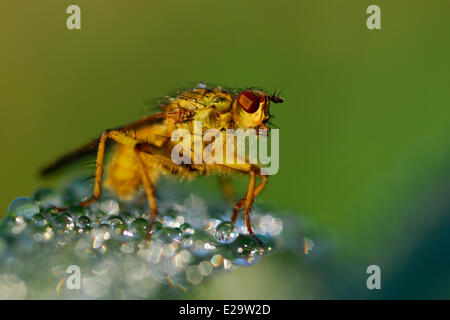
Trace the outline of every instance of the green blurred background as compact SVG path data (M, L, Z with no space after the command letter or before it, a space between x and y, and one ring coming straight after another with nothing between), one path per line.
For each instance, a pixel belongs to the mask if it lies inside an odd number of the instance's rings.
M281 89L285 104L273 106L274 122L280 129L280 172L272 177L261 198L278 208L289 210L318 227L334 244L333 257L324 262L328 269L320 273L289 256L275 256L253 267L211 280L187 297L246 298L450 298L449 228L450 66L450 26L448 20L450 1L286 1L122 1L38 1L28 2L7 0L0 3L0 102L2 154L0 158L0 176L4 186L0 194L2 214L15 197L31 194L37 187L52 184L37 177L37 169L52 159L98 135L104 129L121 125L144 115L144 103L201 80L226 86L260 86L270 89ZM376 293L367 291L365 268L371 264L381 265L384 289ZM82 30L66 29L66 9L72 3L81 7ZM371 3L381 6L382 30L368 30L366 9ZM266 285L250 279L272 274ZM233 291L231 284L248 288ZM279 289L272 290L274 283L280 283Z

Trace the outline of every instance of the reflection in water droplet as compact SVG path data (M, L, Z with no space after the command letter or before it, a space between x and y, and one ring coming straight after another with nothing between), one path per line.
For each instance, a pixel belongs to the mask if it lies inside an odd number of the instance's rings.
M220 243L229 244L236 240L238 236L239 235L238 230L234 224L234 223L227 221L223 222L222 222L216 227L215 236L216 238Z

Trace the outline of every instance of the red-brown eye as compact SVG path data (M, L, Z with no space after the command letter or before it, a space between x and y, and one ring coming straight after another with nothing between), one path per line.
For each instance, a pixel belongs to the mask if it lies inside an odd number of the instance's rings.
M237 103L248 113L253 113L257 111L259 107L259 98L253 93L249 91L244 91L239 94L239 95L237 99Z

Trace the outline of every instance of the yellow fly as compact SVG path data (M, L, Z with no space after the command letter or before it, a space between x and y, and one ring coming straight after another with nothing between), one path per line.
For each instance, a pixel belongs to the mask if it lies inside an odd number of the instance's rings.
M88 154L97 147L97 156L93 196L79 204L85 208L98 200L101 194L105 150L110 142L114 142L112 158L107 167L105 186L111 189L122 199L132 197L141 186L145 191L150 211L150 219L149 236L158 211L155 195L155 186L160 175L167 174L183 177L192 177L201 175L214 174L222 177L235 173L249 174L250 179L246 195L235 204L231 220L234 223L240 210L244 208L246 226L250 235L254 235L251 225L249 214L254 199L263 189L267 183L267 176L261 174L261 167L257 164L222 164L193 161L189 163L174 164L170 155L176 143L171 138L173 132L178 129L184 129L193 134L195 122L201 121L203 134L207 129L217 129L223 132L227 129L269 129L266 125L270 118L269 109L270 102L280 103L284 100L275 94L270 95L259 89L227 90L220 87L211 88L202 86L182 92L160 104L160 112L145 117L122 127L105 130L99 138L63 156L43 169L41 173L46 175L75 160ZM255 185L257 175L262 178L259 185ZM195 153L191 152L188 157L195 158Z

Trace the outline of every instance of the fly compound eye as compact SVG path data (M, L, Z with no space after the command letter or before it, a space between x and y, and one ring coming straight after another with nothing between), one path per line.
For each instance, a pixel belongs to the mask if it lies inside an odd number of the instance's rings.
M257 95L249 91L242 91L239 95L237 99L237 103L248 113L253 113L257 111L259 107L259 103L260 101Z

